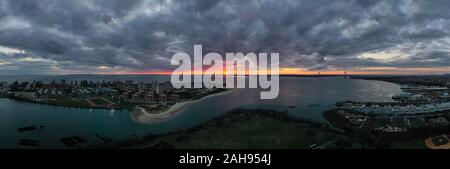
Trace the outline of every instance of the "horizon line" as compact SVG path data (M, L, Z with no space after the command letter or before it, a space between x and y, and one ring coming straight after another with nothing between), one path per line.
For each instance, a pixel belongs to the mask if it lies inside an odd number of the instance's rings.
M290 73L280 73L279 76L365 76L369 75L378 76L405 76L426 75L443 75L450 74L450 72L448 73L407 73L409 74L403 73L394 74L388 73L348 73L348 71L345 75L343 71L342 73ZM124 72L122 73L84 73L62 74L0 74L0 76L57 76L78 75L163 75L168 76L172 75L172 72L168 73L168 72L161 73L153 72ZM243 75L236 74L232 74L237 76L241 76ZM193 75L200 75L198 74L190 74ZM249 74L244 75L248 77Z

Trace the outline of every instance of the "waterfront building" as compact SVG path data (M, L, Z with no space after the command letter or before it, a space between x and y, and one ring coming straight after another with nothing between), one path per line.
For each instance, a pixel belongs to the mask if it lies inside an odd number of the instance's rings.
M179 100L180 96L176 94L172 94L171 96L170 94L170 101L175 102L177 102Z
M138 90L140 93L144 93L145 91L145 84L142 80L141 82L139 82L138 86Z
M168 91L172 88L172 84L168 81L165 82L160 84L160 89L159 89L161 93L164 93Z
M33 92L18 92L14 93L14 95L15 97L27 99L32 100L36 98L36 94Z
M151 102L156 102L155 96L153 94L149 94L145 96L147 97L145 98L147 102L153 103Z
M156 81L152 81L152 86L153 90L156 94L160 94L161 93L160 90L160 86L158 82Z
M163 102L168 101L168 99L167 95L163 94L159 95L159 101Z
M419 94L415 94L417 95L413 95L410 99L410 100L415 101L425 100L426 99L423 95Z
M125 85L129 86L134 84L133 80L126 80L125 83Z

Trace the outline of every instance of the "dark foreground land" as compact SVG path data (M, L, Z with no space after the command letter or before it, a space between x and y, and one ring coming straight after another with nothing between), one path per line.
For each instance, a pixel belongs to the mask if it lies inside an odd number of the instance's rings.
M192 128L161 135L151 135L141 138L132 138L125 140L117 141L112 144L91 145L97 148L194 148L229 149L234 148L253 149L258 148L263 149L279 148L283 149L294 148L300 149L311 148L363 148L363 145L359 144L358 141L337 130L331 128L327 125L306 121L302 119L290 116L285 113L268 110L236 109L210 121Z
M450 129L450 125L446 119L450 116L449 110L432 112L428 113L390 115L392 114L377 114L365 113L350 109L336 108L324 112L324 117L336 127L345 130L348 135L351 136L358 137L362 143L364 142L377 148L397 148L401 149L410 148L427 148L425 145L425 139L442 134L447 133Z
M108 144L90 145L83 148L147 148L156 149L160 148L167 149L173 148L180 149L188 148L213 149L271 149L275 148L288 149L361 149L384 148L426 148L423 139L399 140L384 140L382 145L376 140L368 140L346 130L337 129L326 124L318 123L291 116L286 113L269 110L253 109L236 109L212 120L192 128L165 134L157 135L150 135L140 138L132 138L115 142Z

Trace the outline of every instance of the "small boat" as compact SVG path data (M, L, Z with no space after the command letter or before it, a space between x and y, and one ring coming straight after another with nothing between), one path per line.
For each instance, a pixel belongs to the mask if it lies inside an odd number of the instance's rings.
M113 141L113 139L109 137L106 136L102 136L98 134L96 134L94 135L105 143L109 143Z
M21 132L32 131L38 129L34 126L28 126L26 127L18 128L18 131Z
M38 140L24 139L20 139L19 145L20 143L20 145L31 146L37 146L39 142Z
M321 105L317 104L310 104L312 105L308 105L308 107L319 107Z
M82 144L87 143L87 140L84 139L79 136L75 135L74 136L68 137L64 137L59 140L68 147L72 147Z

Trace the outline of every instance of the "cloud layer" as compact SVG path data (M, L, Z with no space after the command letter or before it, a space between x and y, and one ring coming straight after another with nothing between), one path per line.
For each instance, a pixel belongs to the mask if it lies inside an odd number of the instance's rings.
M34 74L113 72L121 71L130 72L154 71L170 69L170 58L176 52L192 53L194 44L202 44L205 52L280 52L281 67L298 68L314 70L349 70L373 67L392 67L405 68L428 67L445 67L450 65L450 12L450 1L442 0L427 1L423 0L376 1L372 0L264 0L258 1L216 0L94 0L1 0L0 7L0 74Z

